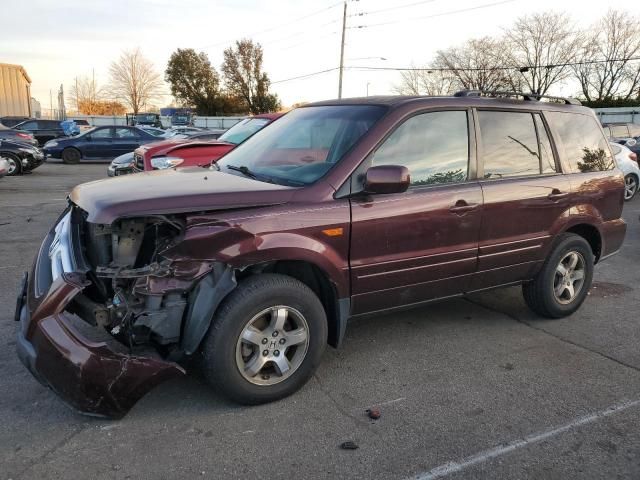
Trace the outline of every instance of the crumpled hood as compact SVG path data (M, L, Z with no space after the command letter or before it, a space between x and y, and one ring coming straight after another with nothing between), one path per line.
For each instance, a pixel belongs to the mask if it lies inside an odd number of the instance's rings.
M188 169L152 171L95 181L79 185L72 190L69 199L88 213L88 221L93 223L108 224L119 218L159 214L184 213L281 204L289 201L296 188L262 182L227 173L194 167Z

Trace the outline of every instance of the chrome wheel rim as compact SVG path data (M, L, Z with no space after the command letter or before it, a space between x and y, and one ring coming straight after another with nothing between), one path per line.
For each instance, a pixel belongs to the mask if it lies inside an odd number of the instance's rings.
M586 263L582 254L576 251L570 251L561 260L556 268L553 287L555 299L560 303L565 305L572 303L580 293L584 285L586 270Z
M295 373L303 362L308 350L309 342L309 330L307 321L299 311L291 307L278 305L263 310L246 323L237 342L236 349L236 365L243 378L253 384L264 386L274 385L283 381Z
M638 183L636 179L633 175L628 175L625 179L625 200L629 200L630 199L634 196L636 192L638 187Z
M15 159L11 158L6 158L7 162L8 162L9 168L7 174L10 175L14 174L15 173L17 169L17 165Z

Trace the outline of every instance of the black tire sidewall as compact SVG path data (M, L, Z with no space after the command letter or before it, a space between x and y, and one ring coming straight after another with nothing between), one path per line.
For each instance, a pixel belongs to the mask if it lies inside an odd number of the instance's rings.
M319 299L306 285L290 277L273 274L263 274L248 279L227 297L216 313L208 334L202 345L202 366L205 375L222 393L236 401L247 404L256 404L276 400L294 392L306 383L319 364L327 342L327 326L326 315ZM263 310L277 305L284 305L298 310L304 317L308 325L309 344L305 360L290 377L274 385L266 386L255 385L249 382L241 375L236 363L236 349L237 341L248 320Z
M66 147L62 152L61 156L64 163L69 164L75 164L79 163L81 158L81 154L80 151L75 148L71 147ZM71 151L72 153L76 155L73 159L66 158Z
M561 318L572 314L581 306L586 297L591 286L594 272L594 258L593 253L589 244L585 239L577 235L568 234L557 244L548 260L540 273L542 285L542 298L546 308L550 315L555 318ZM583 286L577 297L569 304L562 304L557 301L554 294L553 287L556 269L560 261L569 251L577 251L583 256L585 263L585 274Z

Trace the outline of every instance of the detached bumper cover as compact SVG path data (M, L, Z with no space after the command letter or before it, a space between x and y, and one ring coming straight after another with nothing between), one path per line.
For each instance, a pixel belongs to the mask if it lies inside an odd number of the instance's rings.
M150 390L163 381L184 375L185 371L179 365L156 358L132 355L116 351L104 342L90 340L81 334L73 325L74 315L65 311L65 307L88 283L82 274L64 273L51 284L47 293L39 299L34 298L33 280L25 283L18 297L16 315L20 322L17 344L18 357L40 382L48 386L72 407L86 414L119 418L125 415L132 406Z

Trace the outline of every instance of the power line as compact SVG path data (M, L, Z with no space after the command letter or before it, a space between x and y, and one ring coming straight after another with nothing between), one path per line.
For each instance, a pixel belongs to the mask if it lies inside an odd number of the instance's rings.
M621 62L640 61L640 56L617 59L599 60L594 60L545 65L527 66L515 66L493 67L484 68L480 67L458 68L454 67L450 68L442 67L432 68L424 67L386 67L364 66L345 66L344 69L355 71L420 71L435 72L439 71L443 72L462 71L498 71L549 68L595 64L614 62ZM339 66L327 69L271 82L273 84L308 78L318 75L334 71L339 70Z
M340 1L322 9L313 12L291 20L285 23L262 30L247 34L242 35L242 37L251 37L274 31L279 30L292 24L320 14L330 10L342 4L342 2ZM196 47L197 50L201 50L223 45L227 45L233 41L224 41L216 43L198 47Z
M582 61L540 65L507 66L497 67L434 67L389 67L367 66L361 66L345 67L352 70L375 71L431 71L492 71L519 70L524 74L527 70L544 68L548 69L560 67L574 66L618 62L627 62L640 60L640 56L632 57L616 59L588 60Z
M351 29L361 29L400 23L408 21L413 21L433 18L466 12L487 8L517 1L519 0L503 0L500 1L462 9L424 16L384 22L365 25L362 25L347 27Z
M353 14L348 16L351 17L361 16L380 13L399 9L408 8L413 6L435 2L437 0L424 0L420 1L402 5L380 9L367 11Z
M333 68L327 69L298 76L271 82L269 83L274 84L281 83L290 81L295 80L307 78L318 75L334 71L339 70L339 67L335 67Z

